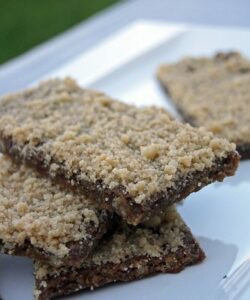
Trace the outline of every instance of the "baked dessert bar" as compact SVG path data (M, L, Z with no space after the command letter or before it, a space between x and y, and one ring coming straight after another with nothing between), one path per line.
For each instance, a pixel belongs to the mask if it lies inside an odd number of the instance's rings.
M7 157L0 155L0 252L15 255L26 256L31 258L45 261L55 265L61 264L78 265L86 258L96 245L101 237L106 233L112 222L112 217L107 211L97 208L96 205L84 196L75 195L71 192L67 192L52 184L48 178L41 178L32 170L24 166L19 166L15 164Z
M195 239L174 208L170 208L165 217L164 223L157 227L150 228L136 227L132 227L124 223L115 229L114 233L100 243L94 252L91 258L87 259L80 268L66 267L55 268L43 263L37 261L34 263L35 269L34 273L36 282L35 297L40 300L47 300L53 297L61 295L66 295L87 288L93 288L102 286L106 284L118 281L129 281L142 278L151 274L162 272L168 272L173 273L181 271L185 266L196 263L201 262L205 256Z
M236 143L237 148L243 159L250 158L250 65L250 61L236 52L229 52L227 53L219 53L211 58L186 58L175 64L163 65L158 69L157 75L162 85L182 116L184 120L195 126L203 126L217 135L225 138L232 142Z
M32 89L0 98L0 150L19 162L25 162L64 186L69 186L83 194L96 200L101 207L115 212L129 223L136 225L159 213L175 202L183 199L191 193L216 180L222 180L226 176L233 175L238 165L238 154L235 150L235 145L216 137L202 129L197 129L171 119L166 111L152 107L138 108L124 104L114 100L102 93L81 88L71 79L63 80L49 80Z

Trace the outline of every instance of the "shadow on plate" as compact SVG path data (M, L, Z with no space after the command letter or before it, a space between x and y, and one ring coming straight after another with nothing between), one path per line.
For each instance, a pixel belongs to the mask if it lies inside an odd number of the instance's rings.
M203 280L199 281L200 286L198 287L200 299L212 299L224 300L229 299L228 296L221 283L227 278L232 266L236 258L237 252L237 247L232 244L226 244L217 240L213 240L203 237L198 238L201 245L205 251L207 256L207 265L204 269ZM198 295L193 297L199 299L197 298Z
M0 254L0 293L3 300L14 300L18 299L33 300L33 287L34 283L33 276L33 270L32 261L26 258L16 257Z

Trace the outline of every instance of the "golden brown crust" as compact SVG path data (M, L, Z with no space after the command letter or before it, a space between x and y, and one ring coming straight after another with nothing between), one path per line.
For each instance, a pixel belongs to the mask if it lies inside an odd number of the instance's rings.
M211 58L186 58L175 64L169 65L163 65L158 69L157 76L166 91L170 96L185 121L195 126L203 126L218 136L226 138L237 145L237 149L244 159L250 157L250 120L249 107L250 103L249 99L250 87L250 62L235 51L227 53L219 53Z
M22 93L4 97L1 102L0 113L0 149L18 160L24 161L47 173L50 177L76 187L80 186L82 192L100 199L100 204L104 207L115 211L130 223L137 224L148 218L161 203L166 206L172 204L168 195L169 190L175 191L177 185L186 178L198 173L205 176L216 164L228 158L235 150L235 146L222 139L216 138L210 133L201 128L195 129L188 125L184 125L170 118L164 110L155 108L145 108L141 109L117 102L102 93L81 89L72 80L66 79L45 82L36 88ZM192 191L197 187L185 189ZM182 194L177 189L175 194ZM231 172L235 172L236 164Z
M82 289L98 287L110 283L118 281L129 281L142 278L151 274L159 272L169 272L173 273L181 271L185 266L199 262L204 259L204 254L195 240L190 231L173 208L169 210L165 217L165 223L157 228L146 228L140 227L132 228L124 224L113 233L108 240L104 241L94 253L92 257L79 268L68 268L54 269L48 265L46 265L35 261L35 268L36 288L35 294L38 300L48 299L58 295L65 295Z
M22 255L46 261L50 260L54 265L62 262L73 265L78 265L82 259L86 258L95 246L97 242L107 230L111 221L108 213L99 209L93 201L83 196L76 195L66 190L62 190L57 186L52 184L49 179L42 178L32 170L24 166L19 166L15 164L7 157L0 155L0 251L9 254Z

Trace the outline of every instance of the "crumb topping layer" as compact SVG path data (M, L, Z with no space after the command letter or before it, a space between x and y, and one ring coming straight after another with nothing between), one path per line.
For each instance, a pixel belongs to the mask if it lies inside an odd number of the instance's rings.
M42 178L30 169L24 166L17 166L8 158L0 155L0 239L6 248L10 250L27 242L34 246L54 255L60 259L68 255L70 250L69 243L80 241L87 241L92 246L99 227L103 221L100 218L101 213L92 202L83 196L76 196L52 184L49 179Z
M187 242L187 233L190 234L189 230L173 207L168 209L162 224L158 227L154 228L132 227L124 223L121 224L110 238L102 241L98 248L94 250L93 255L79 267L85 269L92 268L93 270L96 266L100 266L111 263L111 264L118 265L131 260L140 257L148 257L148 259L156 257L159 258L171 253L175 253L180 247L188 247ZM58 276L62 273L75 270L67 267L54 268L46 264L35 262L35 271L36 279L42 280L48 276ZM140 266L136 264L136 268L140 268Z
M235 51L227 53L219 53L211 58L194 58L188 57L175 64L163 65L159 68L157 74L158 78L166 88L172 100L176 104L184 118L196 126L203 126L217 135L217 136L226 138L232 142L242 145L250 142L250 65L250 61Z
M142 206L149 201L155 202L154 195L169 188L174 188L177 181L188 173L192 172L201 171L212 166L216 159L224 158L230 152L235 150L235 145L217 137L202 128L193 128L189 125L178 122L170 118L167 112L162 109L152 107L138 108L124 104L114 100L102 93L81 88L72 79L53 80L42 83L38 87L20 93L2 97L0 108L0 137L10 139L24 160L36 157L42 158L49 171L50 176L53 177L62 172L67 178L72 179L73 184L84 181L94 183L97 189L119 190L134 203ZM118 214L121 206L117 205Z

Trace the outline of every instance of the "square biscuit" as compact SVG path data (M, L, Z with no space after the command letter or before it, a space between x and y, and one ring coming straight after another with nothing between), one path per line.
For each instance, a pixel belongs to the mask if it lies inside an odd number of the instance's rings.
M125 282L143 278L156 273L174 273L179 272L188 265L201 262L205 256L189 229L182 220L174 208L169 208L162 221L158 226L151 227L151 225L133 227L121 222L109 237L106 237L93 252L92 256L83 263L80 268L68 267L55 268L38 261L34 262L34 272L36 284L35 297L39 300L47 300L56 296L61 296L70 294L87 288L92 289L111 283L118 282Z
M235 150L235 145L217 137L201 128L197 129L172 119L164 109L151 107L139 108L116 101L102 93L81 88L71 79L45 81L34 88L18 93L2 97L0 103L0 150L10 156L18 162L24 162L63 186L69 186L76 191L89 197L95 198L99 206L119 215L129 223L136 225L148 219L153 215L157 215L175 202L182 200L191 193L216 180L222 181L225 176L233 175L237 167L239 158L238 154Z
M107 211L100 209L89 199L84 196L75 195L70 191L63 190L56 186L47 178L40 177L38 173L23 165L16 165L10 158L0 155L0 252L13 255L25 256L43 261L49 262L54 265L65 264L77 266L91 253L101 238L107 231L111 225L112 221L112 216Z
M237 145L237 149L244 160L250 157L250 115L249 111L250 105L250 61L237 52L229 52L227 53L219 53L210 58L203 57L197 58L188 57L174 64L161 65L157 72L157 77L184 120L197 127L202 126L211 131L218 136L225 138Z

